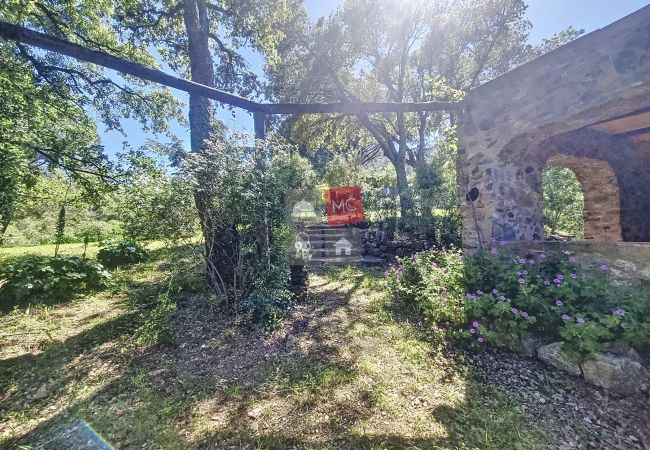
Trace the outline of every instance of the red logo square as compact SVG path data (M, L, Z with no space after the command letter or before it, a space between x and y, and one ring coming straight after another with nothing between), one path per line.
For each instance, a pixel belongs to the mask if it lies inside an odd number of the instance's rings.
M327 217L329 225L338 225L365 222L365 216L361 194L361 189L359 185L328 189L325 190L325 196Z

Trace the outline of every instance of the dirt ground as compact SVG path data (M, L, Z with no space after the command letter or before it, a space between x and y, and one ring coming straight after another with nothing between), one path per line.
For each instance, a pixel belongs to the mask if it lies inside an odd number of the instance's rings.
M310 275L310 300L295 307L280 329L269 335L250 328L239 318L225 314L193 296L180 304L172 322L172 344L136 350L127 345L139 317L118 300L63 306L87 311L65 325L65 331L50 330L52 342L34 347L12 340L3 341L0 371L2 375L0 441L7 448L141 448L311 448L315 449L356 448L491 448L495 449L582 448L650 448L647 401L610 400L600 391L517 356L505 354L467 355L460 351L433 346L415 316L387 300L379 272L350 269ZM585 423L579 415L588 407L593 411ZM535 391L549 400L542 403Z

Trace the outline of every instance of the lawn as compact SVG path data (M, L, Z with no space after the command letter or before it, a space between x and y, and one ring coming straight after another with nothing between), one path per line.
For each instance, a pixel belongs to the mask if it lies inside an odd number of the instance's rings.
M39 245L23 247L0 247L0 259L14 257L29 254L48 256L53 256L55 252L56 244L47 244L45 245ZM59 254L73 256L82 256L84 252L84 243L72 243L70 244L60 244L59 249ZM92 242L87 245L86 254L87 258L95 258L100 248L99 242ZM163 248L165 244L161 241L150 241L147 245L147 249L152 250Z
M26 445L18 448L87 448L89 439L101 437L117 448L538 448L545 431L523 423L517 402L495 388L474 379L461 356L436 353L412 316L387 300L378 272L351 269L311 275L309 302L297 306L280 330L268 335L250 328L237 316L224 314L199 295L182 292L176 313L169 324L169 344L148 345L138 338L151 320L156 297L180 266L185 276L201 266L194 249L155 250L153 260L118 272L110 290L63 304L17 310L0 317L2 345L0 367L2 409L0 439L3 446Z

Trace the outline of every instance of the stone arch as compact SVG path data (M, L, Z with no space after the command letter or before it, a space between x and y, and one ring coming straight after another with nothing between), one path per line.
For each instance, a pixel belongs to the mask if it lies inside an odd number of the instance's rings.
M619 184L615 171L607 161L586 157L555 153L546 160L547 165L567 168L573 171L581 185L584 199L583 217L584 225L584 240L610 241L622 241L620 194Z

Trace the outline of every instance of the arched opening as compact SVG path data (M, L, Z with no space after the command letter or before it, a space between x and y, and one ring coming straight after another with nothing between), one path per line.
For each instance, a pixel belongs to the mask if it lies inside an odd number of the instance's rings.
M584 240L584 221L583 217L584 197L581 185L573 171L569 168L549 165L542 172L543 212L544 232L547 239L556 240Z
M567 210L560 224L564 223L574 231L574 239L580 239L579 232L578 210L580 202L579 197L582 193L582 207L583 240L614 241L622 241L620 198L617 176L609 163L599 159L561 154L556 154L547 159L549 169L545 171L546 181L543 176L544 211L545 221L548 214L553 214L551 209L555 207L552 202L558 202L570 200L566 206ZM575 174L575 180L571 178L571 173ZM555 194L555 198L546 199Z

